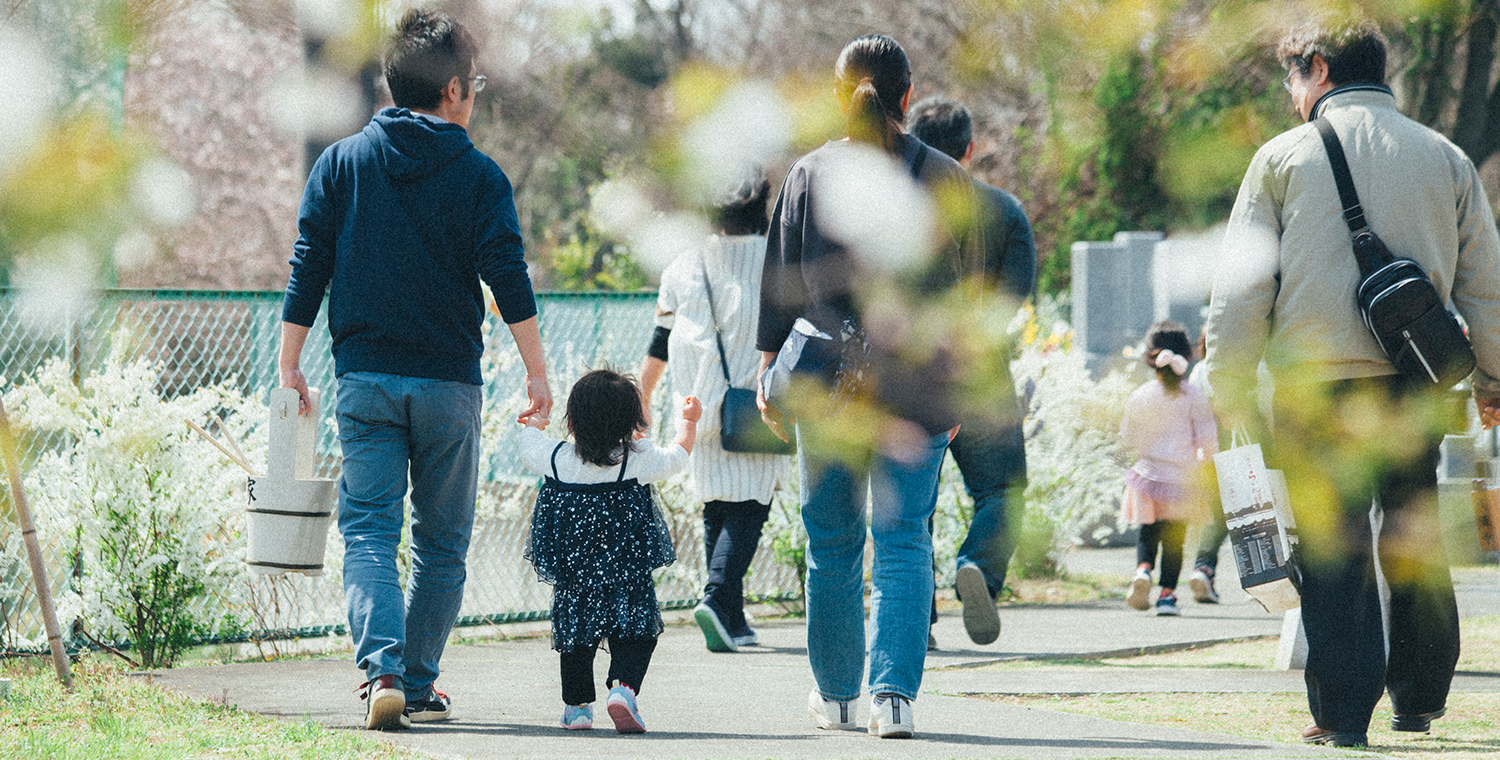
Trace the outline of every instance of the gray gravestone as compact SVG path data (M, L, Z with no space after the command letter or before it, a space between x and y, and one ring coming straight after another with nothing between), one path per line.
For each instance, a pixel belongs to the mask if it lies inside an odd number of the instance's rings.
M1138 343L1155 319L1155 311L1152 264L1155 245L1164 237L1158 232L1120 232L1109 243L1076 241L1071 248L1073 324L1078 342L1087 353L1090 368L1097 369L1120 354L1121 349Z

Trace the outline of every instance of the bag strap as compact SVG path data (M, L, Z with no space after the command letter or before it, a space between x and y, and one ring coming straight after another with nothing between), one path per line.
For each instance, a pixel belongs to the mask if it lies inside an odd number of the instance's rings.
M1341 143L1330 122L1324 117L1320 117L1313 121L1320 134L1329 158L1343 210L1343 217L1353 237L1368 229L1368 224L1358 197Z
M556 467L556 458L558 453L564 444L564 441L559 441L556 446L555 446L551 455L551 467L554 480L561 480Z
M619 474L616 483L623 481L624 476L628 462L628 455L631 448L631 444L627 442L623 448L621 465Z
M916 180L920 180L920 175L926 159L929 147L919 141L919 149L911 168L912 177Z
M1327 152L1339 195L1345 221L1350 231L1353 252L1362 276L1366 278L1392 260L1369 226L1355 188L1340 140L1326 117L1319 117L1313 121L1319 132Z
M711 319L713 323L721 368L726 382L732 387L733 385L727 363L726 353L723 344L721 331L717 319L712 294L712 290L706 267L706 263L700 254L700 268L703 275Z
M1252 442L1246 426L1242 423L1235 426L1231 432L1231 449L1243 446L1248 445Z

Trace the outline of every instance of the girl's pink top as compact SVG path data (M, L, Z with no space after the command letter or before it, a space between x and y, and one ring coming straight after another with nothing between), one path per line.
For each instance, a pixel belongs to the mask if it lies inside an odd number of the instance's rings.
M1217 428L1208 396L1201 390L1184 381L1176 394L1169 394L1160 380L1152 379L1132 392L1127 402L1121 426L1121 437L1138 458L1131 470L1141 477L1159 483L1193 485L1199 476L1200 453L1205 460L1218 451Z

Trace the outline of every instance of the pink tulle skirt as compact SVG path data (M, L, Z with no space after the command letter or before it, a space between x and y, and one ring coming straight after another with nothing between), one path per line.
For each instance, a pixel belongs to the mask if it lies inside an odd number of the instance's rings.
M1209 520L1209 513L1205 495L1196 484L1181 484L1156 481L1145 478L1132 469L1127 471L1125 478L1126 484L1122 500L1122 519L1127 523L1148 524L1163 520L1183 521L1193 524L1206 524Z

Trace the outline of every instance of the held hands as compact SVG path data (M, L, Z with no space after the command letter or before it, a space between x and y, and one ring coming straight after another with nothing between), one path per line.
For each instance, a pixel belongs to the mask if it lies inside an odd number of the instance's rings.
M537 375L527 374L526 379L526 387L529 403L528 408L517 417L517 422L544 430L547 425L553 403L552 395L545 375ZM536 416L540 416L540 426L531 423Z
M702 406L700 400L695 396L688 396L684 399L681 416L683 420L687 422L696 423L701 419L702 413Z

